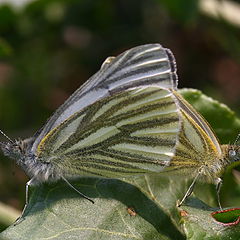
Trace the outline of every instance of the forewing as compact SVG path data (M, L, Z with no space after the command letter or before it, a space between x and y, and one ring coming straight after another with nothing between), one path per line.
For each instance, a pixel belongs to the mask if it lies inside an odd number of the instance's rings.
M170 50L164 48L158 44L147 44L149 45L144 45L133 48L125 52L114 58L108 58L103 64L101 69L76 91L73 94L50 118L42 129L35 134L36 139L31 150L34 154L39 143L51 130L55 128L71 116L95 102L101 99L131 88L141 86L147 86L156 85L162 87L175 89L177 86L177 80L175 59Z
M123 177L127 175L136 175L146 173L161 172L164 167L168 166L175 152L175 147L178 137L180 125L178 108L175 102L175 98L170 90L157 87L139 87L137 88L125 90L96 102L72 116L63 123L49 133L40 143L36 152L39 160L51 162L56 167L65 175L90 175L108 177Z

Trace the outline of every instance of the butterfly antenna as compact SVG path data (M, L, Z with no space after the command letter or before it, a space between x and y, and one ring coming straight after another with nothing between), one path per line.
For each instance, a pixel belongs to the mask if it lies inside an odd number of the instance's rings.
M240 136L240 132L237 136L236 141L235 139L234 145L236 145L239 140Z
M9 138L1 129L0 132L7 140L13 144L14 144L14 141Z

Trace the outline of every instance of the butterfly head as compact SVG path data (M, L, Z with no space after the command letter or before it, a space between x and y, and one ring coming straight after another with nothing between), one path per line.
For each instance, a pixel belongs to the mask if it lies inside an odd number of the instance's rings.
M240 163L240 146L238 145L233 145L229 147L228 151L228 155L231 163Z
M0 146L4 155L17 161L17 162L21 162L22 161L24 157L24 153L25 153L23 141L19 140L13 141L12 140L8 142L0 142Z
M230 145L228 148L228 155L231 162L232 163L240 164L240 147L239 143L240 135L239 133L233 145Z
M7 140L7 142L0 142L0 148L5 156L6 156L16 161L18 165L20 165L24 167L25 159L28 151L27 151L30 141L31 143L32 138L24 140L13 140L7 136L4 132L0 130L0 132Z

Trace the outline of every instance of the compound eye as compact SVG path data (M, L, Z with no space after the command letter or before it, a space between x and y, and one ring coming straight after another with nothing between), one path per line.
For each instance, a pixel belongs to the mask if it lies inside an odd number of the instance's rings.
M229 156L231 157L235 157L236 155L236 151L234 150L229 150Z

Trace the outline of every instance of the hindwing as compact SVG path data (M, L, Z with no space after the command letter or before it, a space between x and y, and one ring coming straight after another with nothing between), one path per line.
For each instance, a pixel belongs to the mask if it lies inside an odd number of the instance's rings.
M222 155L222 151L217 138L213 132L211 128L203 117L185 100L180 96L177 92L173 91L175 97L180 111L180 115L181 127L175 155L171 162L171 166L176 166L176 169L185 168L194 168L197 170L203 166L208 166L209 170L213 166L215 166L214 162L216 162L220 159Z
M165 167L169 165L175 153L175 148L179 133L180 126L179 115L179 110L175 102L175 98L170 90L164 89L157 87L142 87L126 90L100 100L77 113L76 113L50 132L40 143L37 149L37 156L39 160L50 162L66 174L73 175L90 175L108 177L123 177L129 175L135 175L162 171Z

